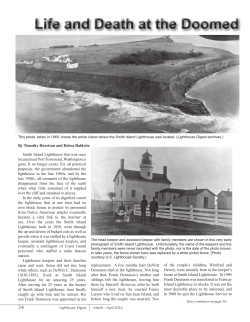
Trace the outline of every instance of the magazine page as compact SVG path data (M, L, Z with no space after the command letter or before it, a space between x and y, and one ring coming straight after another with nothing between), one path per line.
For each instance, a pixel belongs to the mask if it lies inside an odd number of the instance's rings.
M12 22L6 14L2 41L3 71L2 83L4 113L2 119L1 135L2 203L0 290L0 316L3 321L62 320L126 320L140 317L146 321L152 320L156 313L159 320L216 321L223 319L234 321L240 315L247 319L249 243L247 233L249 221L245 198L249 176L249 150L247 81L248 73L248 31L247 8L243 0L236 4L211 1L205 5L197 1L172 3L127 2L61 3L23 1L6 5L12 14Z

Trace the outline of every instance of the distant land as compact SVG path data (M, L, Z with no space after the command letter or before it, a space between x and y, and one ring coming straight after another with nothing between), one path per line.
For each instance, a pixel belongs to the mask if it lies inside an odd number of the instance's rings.
M30 58L35 62L31 65L16 64L16 78L17 82L62 89L97 93L106 96L135 101L151 102L163 105L176 107L186 114L197 115L206 115L210 114L203 102L197 99L188 98L184 95L197 81L214 73L239 64L239 56L218 48L200 47L185 43L175 43L168 35L160 38L142 41L93 46L74 47L65 45L33 50L16 50L16 62ZM199 56L176 60L166 60L153 65L137 64L110 64L109 61L123 54L131 55L146 50L162 51L178 53L201 52ZM69 54L70 58L78 63L79 68L67 69L65 64L44 61L43 56Z
M207 39L218 41L228 41L239 40L239 35L205 35L207 36L201 35L200 37Z
M72 45L60 45L56 46L52 46L48 48L53 48L51 49L55 48L53 49L64 48L70 48L75 46Z

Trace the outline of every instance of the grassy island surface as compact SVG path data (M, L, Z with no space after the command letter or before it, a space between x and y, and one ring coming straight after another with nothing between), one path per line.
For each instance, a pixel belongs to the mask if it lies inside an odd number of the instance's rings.
M209 113L203 103L198 100L187 100L185 96L186 91L198 80L221 70L239 64L238 56L222 49L195 46L191 44L176 43L168 37L163 37L157 39L124 43L94 46L87 46L54 48L43 48L35 50L16 50L16 60L20 61L29 58L34 60L34 65L16 65L16 78L17 82L64 89L97 93L107 96L136 101L154 102L164 105L171 105L189 114L202 115ZM66 64L46 62L43 56L69 54L70 58L78 62L79 67L75 69L67 69ZM110 63L120 57L133 57L134 53L142 58L145 53L154 58L155 63L151 64L139 62L131 63ZM168 60L163 58L168 55Z

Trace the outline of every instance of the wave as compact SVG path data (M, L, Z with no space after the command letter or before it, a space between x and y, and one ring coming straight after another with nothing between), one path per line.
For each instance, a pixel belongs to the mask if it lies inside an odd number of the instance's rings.
M147 103L143 102L134 102L108 97L93 93L79 92L71 90L62 92L61 89L51 88L47 88L36 85L24 84L17 83L18 90L29 93L36 93L40 95L48 95L54 97L57 103L56 104L62 103L64 112L67 113L72 114L83 109L95 108L104 109L108 112L104 116L100 117L100 120L107 123L118 123L123 124L137 122L147 124L147 128L154 129L158 132L163 132L168 133L169 131L168 127L172 128L172 132L194 133L195 132L233 132L237 131L237 119L228 116L224 117L212 115L208 116L198 116L188 115L173 107Z

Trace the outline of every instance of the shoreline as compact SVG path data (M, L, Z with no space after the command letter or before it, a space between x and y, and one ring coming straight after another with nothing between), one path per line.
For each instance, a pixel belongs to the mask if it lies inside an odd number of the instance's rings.
M194 115L211 115L211 112L204 101L200 99L189 96L187 94L195 84L199 83L198 82L214 75L228 69L239 65L239 57L220 61L220 64L216 63L208 63L204 65L199 65L191 69L181 73L173 77L170 81L170 89L177 101L177 103L173 103L170 105L176 108L187 114ZM213 71L209 73L207 70L207 68Z
M60 88L51 88L35 85L16 83L17 107L17 114L16 123L21 128L20 132L39 132L44 133L49 132L68 133L72 132L79 133L155 133L163 132L166 133L202 133L229 132L234 131L236 124L234 120L228 117L200 116L197 117L183 113L171 106L164 106L157 104L149 104L141 102L134 103L126 100L109 98L102 97L98 94L69 91L62 93ZM38 112L37 116L33 114L34 107ZM34 103L30 104L30 94ZM50 120L46 119L49 112Z
M199 65L175 75L171 78L169 83L154 81L143 79L110 75L105 75L85 73L78 73L35 68L30 66L16 65L16 79L18 83L24 83L43 86L49 88L57 88L63 90L72 90L80 92L86 92L99 94L105 97L117 98L134 102L156 103L165 106L171 106L178 109L185 114L194 115L210 115L211 113L202 100L186 96L187 92L199 81L216 73L239 64L239 57L233 57L235 58L223 59Z
M225 79L225 75L230 78L230 82L234 80L229 76L235 71L239 72L239 65L234 65L236 66L231 66L214 73L206 77L199 80L191 86L188 90L185 95L189 99L197 99L201 101L210 113L212 115L225 116L229 114L225 114L226 110L224 110L223 105L223 97L220 90L216 90L216 95L220 95L216 101L218 106L221 108L217 108L213 99L214 95L211 96L210 91L211 90L210 85L213 80L218 81L218 79L224 83ZM233 109L228 112L228 106L227 108L227 113L234 116L239 115L236 111L237 104ZM219 82L216 88L220 88L221 84ZM230 88L227 89L230 90ZM212 103L211 101L212 98Z

